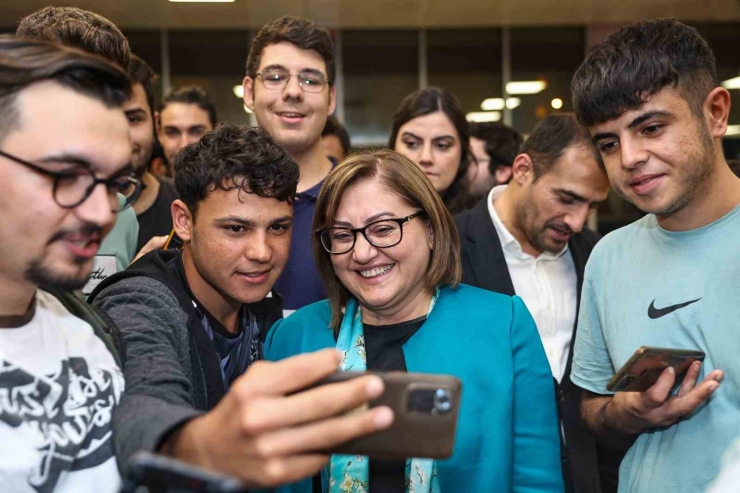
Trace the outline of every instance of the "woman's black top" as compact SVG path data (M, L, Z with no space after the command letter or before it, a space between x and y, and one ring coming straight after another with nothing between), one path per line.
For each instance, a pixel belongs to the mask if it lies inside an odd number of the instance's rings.
M403 354L402 347L416 332L426 320L426 316L398 324L379 326L363 324L366 354L367 358L367 370L372 371L407 371L405 359ZM405 460L389 460L371 459L369 463L369 493L404 493L405 479Z

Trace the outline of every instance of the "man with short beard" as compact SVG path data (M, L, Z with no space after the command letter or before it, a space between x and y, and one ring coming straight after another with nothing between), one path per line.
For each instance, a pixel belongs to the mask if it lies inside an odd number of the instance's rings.
M29 39L49 42L79 49L93 55L100 56L126 70L130 64L131 55L129 43L121 31L108 19L92 12L73 7L65 7L49 6L32 13L21 20L16 31L17 36ZM89 282L81 290L88 295L98 283L110 275L126 268L136 255L136 244L140 229L133 208L127 208L117 215L116 223L99 248ZM123 203L124 197L120 195L119 200Z
M648 215L634 223L609 234L596 246L586 269L574 355L572 379L584 392L581 412L588 427L602 441L630 446L620 469L620 493L684 493L704 491L719 470L722 454L740 430L740 411L737 394L740 360L737 355L737 321L740 317L738 251L740 236L740 182L725 162L722 146L731 106L730 93L719 85L714 54L696 30L670 18L635 24L619 30L594 49L574 75L571 88L577 117L588 129L602 157L613 189ZM605 385L641 345L704 351L704 362L695 362L680 376L670 365L646 391L608 391Z
M0 41L0 183L4 184L0 199L0 352L0 474L2 490L17 493L59 492L72 493L87 491L117 493L120 485L111 435L111 415L123 392L123 376L110 342L99 328L75 316L64 300L69 301L61 291L81 288L87 281L102 239L111 229L122 206L116 193L138 184L131 164L129 129L121 107L131 94L127 75L115 65L79 52L36 41L2 37Z
M133 84L133 95L124 106L124 111L129 122L133 146L133 166L143 185L143 189L132 205L139 224L139 234L136 250L140 251L153 237L168 235L172 229L171 205L178 197L175 187L170 183L154 176L149 170L149 165L155 140L153 105L154 97L152 83L156 75L149 65L137 56L132 54L128 72ZM161 238L162 245L166 238Z
M616 475L620 454L598 449L596 444L580 420L581 390L570 381L571 359L580 293L586 261L600 236L584 227L588 216L600 202L606 199L609 187L603 164L586 131L570 113L548 116L538 124L513 161L511 184L496 186L478 206L455 217L461 240L463 271L463 282L493 291L521 297L534 317L556 384L563 436L563 470L567 492L592 493L603 491L616 491Z

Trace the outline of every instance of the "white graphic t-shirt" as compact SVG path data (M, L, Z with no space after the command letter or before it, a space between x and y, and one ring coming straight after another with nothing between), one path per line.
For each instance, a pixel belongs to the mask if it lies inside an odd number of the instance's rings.
M56 298L42 291L37 291L35 313L27 324L13 328L0 328L0 486L0 490L16 493L116 493L121 485L113 448L111 420L114 407L119 401L124 388L123 376L112 355L86 322L71 315Z

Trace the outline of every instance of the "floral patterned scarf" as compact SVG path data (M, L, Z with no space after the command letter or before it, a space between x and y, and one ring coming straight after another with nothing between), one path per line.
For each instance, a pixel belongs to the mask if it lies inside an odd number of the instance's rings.
M345 371L365 371L367 368L363 326L360 307L356 299L351 299L347 304L337 340L337 349L343 352L344 356L341 369ZM369 493L369 463L366 456L332 455L329 471L329 493ZM413 458L406 461L405 492L410 493L440 493L436 470L436 466L433 460ZM427 315L431 312L439 295L438 289L432 298Z

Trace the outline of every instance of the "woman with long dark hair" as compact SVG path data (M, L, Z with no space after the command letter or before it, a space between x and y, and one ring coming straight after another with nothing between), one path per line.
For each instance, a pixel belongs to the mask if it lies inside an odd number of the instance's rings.
M413 92L402 101L393 119L393 126L389 142L389 147L405 156L420 167L441 197L449 212L454 215L465 208L468 186L466 177L470 154L468 124L456 98L451 92L441 88L431 87Z

